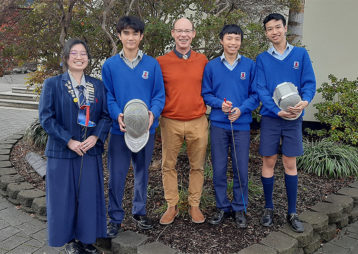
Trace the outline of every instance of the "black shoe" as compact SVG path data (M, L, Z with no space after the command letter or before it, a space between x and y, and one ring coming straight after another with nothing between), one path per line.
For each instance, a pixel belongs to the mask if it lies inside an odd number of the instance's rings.
M264 213L261 219L261 224L266 227L271 227L273 224L273 209L269 208L265 208Z
M244 211L236 211L234 215L235 221L238 227L241 228L247 228L247 222Z
M303 224L299 219L297 214L296 213L292 213L287 215L287 221L291 227L294 232L300 233L304 232L304 228Z
M101 252L91 244L83 244L82 242L82 247L84 251L84 253L89 254L101 254Z
M146 230L151 229L153 228L153 224L151 220L145 216L135 215L133 215L132 218L135 223L136 221L137 226L141 229L142 229Z
M107 238L115 238L118 234L119 231L121 227L121 225L116 223L110 222L109 222L107 226Z
M82 246L78 243L74 241L70 241L72 242L67 243L65 247L65 250L66 254L82 254L83 252Z
M226 212L223 210L217 209L217 211L214 215L214 216L209 219L208 222L209 224L216 225L220 224L227 218L232 216L232 213L230 212Z

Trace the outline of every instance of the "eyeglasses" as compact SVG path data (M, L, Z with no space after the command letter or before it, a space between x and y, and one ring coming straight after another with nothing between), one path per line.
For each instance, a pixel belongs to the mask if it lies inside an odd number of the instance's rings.
M188 29L182 30L184 29L173 29L176 33L180 34L185 33L183 34L188 34L192 32L193 30Z
M83 51L79 52L75 51L71 51L70 54L70 56L75 57L79 55L82 57L88 57L87 52Z

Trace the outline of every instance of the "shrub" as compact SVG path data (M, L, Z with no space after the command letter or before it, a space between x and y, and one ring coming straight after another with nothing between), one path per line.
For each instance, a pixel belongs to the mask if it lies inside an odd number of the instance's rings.
M39 120L37 119L27 128L24 135L24 139L31 144L32 144L41 149L44 149L46 146L47 141L48 137L47 133L45 131L40 124Z
M346 144L338 143L328 139L323 139L319 141L310 141L304 140L304 154L297 158L297 167L302 169L307 172L315 174L319 176L324 176L338 178L350 176L358 176L358 149L355 147Z
M328 130L310 131L311 134L315 134L319 136L327 136L330 140L337 141L342 141L347 144L358 145L358 77L355 81L350 81L345 78L339 80L333 75L329 75L330 83L325 82L317 91L322 94L323 101L314 105L318 111L315 116L319 121L328 127Z

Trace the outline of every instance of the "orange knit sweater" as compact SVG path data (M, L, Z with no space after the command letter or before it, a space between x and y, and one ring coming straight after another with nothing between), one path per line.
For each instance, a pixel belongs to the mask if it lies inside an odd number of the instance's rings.
M205 66L208 61L205 55L196 52L192 50L189 59L185 60L180 58L172 51L163 56L157 58L162 70L165 88L166 99L164 108L162 112L162 116L172 119L181 120L190 120L201 117L207 110L201 95L202 79Z

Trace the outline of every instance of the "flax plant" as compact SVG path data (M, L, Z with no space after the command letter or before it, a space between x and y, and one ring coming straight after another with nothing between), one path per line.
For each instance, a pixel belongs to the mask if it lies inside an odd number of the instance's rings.
M312 141L304 140L304 155L297 158L297 164L298 168L303 170L309 173L315 174L319 176L323 176L335 178L342 178L350 176L358 176L358 148L345 144L338 143L327 139L323 139L318 141Z

